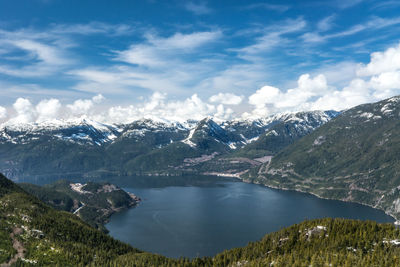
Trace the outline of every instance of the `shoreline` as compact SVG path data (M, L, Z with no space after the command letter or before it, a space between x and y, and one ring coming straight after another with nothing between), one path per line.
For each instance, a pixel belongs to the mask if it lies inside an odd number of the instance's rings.
M330 198L319 196L318 194L311 192L307 192L300 190L284 188L280 188L265 184L259 183L255 183L248 181L243 180L240 178L239 178L241 181L250 183L255 184L261 185L272 189L288 191L301 192L299 193L309 194L318 198L328 200L332 200L339 201L347 203L353 203L358 204L375 209L381 211L382 211L387 215L394 219L393 225L400 225L400 219L398 219L392 214L380 208L378 208L368 204L355 201L346 201L348 200Z
M236 178L242 182L259 185L265 186L265 187L278 190L288 191L301 192L299 193L309 194L318 198L328 200L334 200L343 202L348 203L353 203L358 204L372 208L378 210L383 211L386 215L390 216L394 220L393 224L396 226L400 225L400 218L398 218L394 215L384 210L385 209L378 208L368 204L355 201L348 201L340 199L329 198L320 196L317 194L312 192L308 192L296 189L282 188L277 187L257 182L253 182L242 178L239 176L243 174L248 171L247 170L242 173L236 173L232 174L226 173L216 173L218 172L210 173L203 173L203 175L213 176L226 177Z

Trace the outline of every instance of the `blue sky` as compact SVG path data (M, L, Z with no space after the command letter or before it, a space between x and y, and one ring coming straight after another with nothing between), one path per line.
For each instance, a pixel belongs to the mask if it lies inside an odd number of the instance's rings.
M358 104L386 98L400 93L400 30L400 2L391 0L273 1L187 1L177 0L107 1L17 0L11 1L1 0L0 8L0 122L31 122L63 118L87 117L108 122L123 122L144 117L182 120L210 115L221 119L263 117L279 112L320 109L344 109Z

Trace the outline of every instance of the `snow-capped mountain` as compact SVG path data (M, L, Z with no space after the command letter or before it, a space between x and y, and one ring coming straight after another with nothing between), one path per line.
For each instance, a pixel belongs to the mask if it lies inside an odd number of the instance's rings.
M0 143L27 144L34 141L45 138L47 141L52 140L61 140L82 145L96 145L100 146L109 144L120 139L129 139L133 141L140 141L144 139L153 139L152 143L156 145L164 145L178 141L181 141L193 147L204 138L211 138L218 142L226 145L233 149L244 146L258 139L258 137L276 124L282 122L291 122L297 125L298 128L308 132L325 123L338 114L338 112L332 111L315 111L311 112L287 113L279 114L265 118L253 120L234 120L217 123L210 117L204 119L200 121L188 121L184 123L174 122L162 122L145 119L135 121L129 124L119 125L106 124L87 119L63 121L59 120L48 121L41 123L36 123L4 124L0 126Z
M101 123L86 119L80 120L72 120L64 121L58 120L48 121L41 123L2 124L0 128L0 143L27 144L44 138L48 141L53 140L62 140L83 145L100 145L111 142L117 138L120 135L121 129L116 126Z
M73 121L53 121L40 123L22 124L4 124L0 126L0 171L11 177L53 175L64 175L68 172L72 175L93 175L113 173L118 174L166 173L188 171L196 171L193 164L231 153L242 152L248 148L250 152L240 155L251 159L258 154L264 155L276 152L325 123L339 113L331 111L316 111L285 114L280 114L267 118L256 120L235 120L218 123L211 118L206 118L198 122L188 121L184 123L172 122L163 122L146 119L135 121L129 124L115 125L100 123L85 119ZM252 153L255 148L257 153Z
M226 121L218 124L210 118L206 118L198 123L195 128L191 129L187 138L182 141L192 147L197 147L200 143L204 143L205 139L211 139L214 141L227 146L231 149L235 149L243 147L253 142L258 140L260 136L264 133L268 134L269 130L274 131L270 133L279 134L273 129L276 125L281 124L291 125L295 128L292 132L287 134L298 137L304 136L315 129L338 115L340 112L332 111L314 111L310 112L286 113L279 114L266 118L254 120L238 120Z

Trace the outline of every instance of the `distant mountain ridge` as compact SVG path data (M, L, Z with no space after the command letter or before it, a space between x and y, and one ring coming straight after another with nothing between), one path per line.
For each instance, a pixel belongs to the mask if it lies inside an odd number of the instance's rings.
M339 113L332 111L314 111L308 112L278 114L270 117L254 120L237 120L217 122L212 118L206 118L200 121L174 122L165 122L143 119L127 124L119 124L115 125L100 123L86 119L71 121L56 121L28 124L4 124L0 126L0 170L9 177L14 178L29 176L39 177L44 176L54 176L68 179L70 175L83 175L94 177L105 175L123 175L164 174L181 175L185 173L198 173L203 171L197 169L197 163L210 160L217 156L223 156L239 150L258 140L268 129L283 122L291 126L292 138L294 141L335 117ZM291 141L281 143L279 149L291 143Z

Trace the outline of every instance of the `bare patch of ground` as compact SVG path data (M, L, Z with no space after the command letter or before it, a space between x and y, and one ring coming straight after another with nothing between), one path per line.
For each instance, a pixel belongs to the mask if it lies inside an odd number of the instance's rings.
M24 257L24 254L25 250L22 243L16 238L16 235L19 235L24 231L20 228L16 227L10 235L11 239L12 237L13 247L17 252L14 256L14 257L10 259L7 263L0 264L0 267L8 267L12 265L17 262L17 260Z

